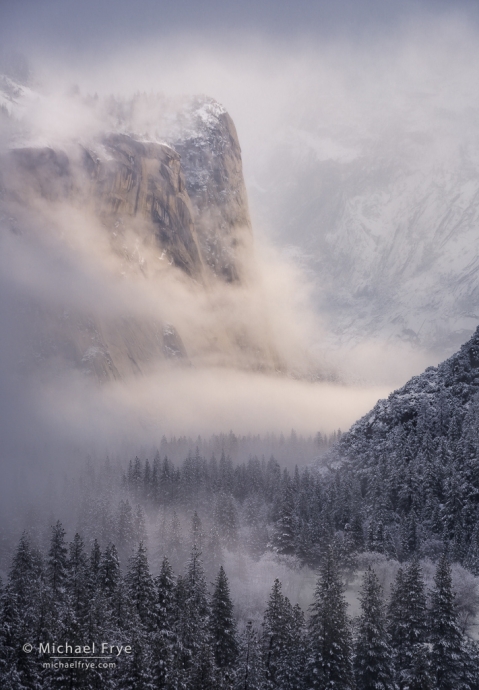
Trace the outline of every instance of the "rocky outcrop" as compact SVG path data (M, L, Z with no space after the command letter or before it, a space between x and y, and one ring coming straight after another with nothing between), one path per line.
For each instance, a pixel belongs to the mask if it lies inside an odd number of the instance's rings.
M198 279L207 267L218 278L231 282L241 280L242 261L251 259L252 237L246 192L242 172L241 152L234 124L226 111L212 99L197 99L184 108L181 119L182 125L175 135L170 135L168 144L144 139L134 134L112 133L79 148L70 146L68 151L49 147L14 147L2 167L7 170L7 190L24 200L31 192L51 201L65 199L88 204L94 198L96 211L104 224L114 227L139 217L148 223L151 235L172 263Z
M189 115L190 126L185 128L186 134L172 143L180 155L188 193L194 208L199 241L203 257L215 274L231 282L241 279L241 258L251 253L252 238L247 199L242 170L241 151L235 126L229 114L215 101L205 99L193 102Z
M22 231L29 227L40 239L45 230L62 243L64 228L76 214L79 234L88 222L94 230L87 233L92 249L80 242L87 275L96 251L100 251L107 272L113 270L116 277L151 282L150 296L167 283L171 266L177 269L174 279L202 301L207 330L200 317L176 319L174 307L162 312L115 304L114 309L92 303L91 310L81 295L72 304L59 285L54 305L37 293L22 299L17 311L28 314L23 342L29 343L22 358L28 370L32 362L57 371L62 362L103 381L145 373L164 360L188 362L192 352L202 360L217 362L247 362L247 368L278 369L268 336L259 336L248 323L237 323L209 313L208 296L247 282L245 266L253 263L252 233L242 169L241 152L235 127L228 113L214 100L203 97L172 104L159 97L147 101L135 97L129 102L82 100L80 105L95 110L103 130L92 132L90 139L69 137L45 147L45 136L35 142L20 128L0 162L0 214L6 227ZM19 87L4 93L8 108L7 117L13 121L27 90ZM156 124L149 133L134 113L147 111ZM106 285L111 283L111 274L103 276ZM99 246L95 248L97 231L101 235ZM182 309L183 292L176 305Z
M201 275L203 262L200 256L192 206L186 189L179 154L166 145L150 142L144 143L122 133L106 136L101 146L91 150L86 149L83 161L92 183L92 195L96 198L98 211L104 222L112 224L117 218L129 218L140 216L151 223L151 230L160 247L168 254L174 264L193 277Z

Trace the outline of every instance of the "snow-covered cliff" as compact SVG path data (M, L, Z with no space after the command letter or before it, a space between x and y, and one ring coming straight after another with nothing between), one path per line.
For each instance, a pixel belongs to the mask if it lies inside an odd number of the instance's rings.
M255 207L266 209L274 237L297 256L313 278L318 311L327 319L333 342L351 345L373 338L407 342L436 351L438 357L450 354L473 332L479 320L479 132L477 111L454 103L440 109L425 94L408 96L404 112L381 116L375 128L373 114L369 113L369 127L352 127L343 125L339 112L337 124L326 127L291 128L279 138L274 154L257 179L259 189L253 189Z

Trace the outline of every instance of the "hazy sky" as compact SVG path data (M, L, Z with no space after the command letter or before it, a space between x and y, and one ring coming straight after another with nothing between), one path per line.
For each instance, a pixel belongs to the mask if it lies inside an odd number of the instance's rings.
M34 47L73 54L85 51L110 49L115 44L187 32L201 33L211 35L212 40L220 40L230 31L251 32L270 37L292 38L296 35L309 36L325 39L329 37L370 38L372 33L382 33L413 21L418 17L452 13L466 15L469 21L478 21L478 3L473 0L377 0L287 0L174 0L138 0L82 0L3 0L0 4L0 39L8 45L29 51Z

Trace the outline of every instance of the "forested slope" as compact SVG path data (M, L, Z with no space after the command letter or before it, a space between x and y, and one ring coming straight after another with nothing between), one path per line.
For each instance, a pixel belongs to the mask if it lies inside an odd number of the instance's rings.
M475 572L479 572L479 439L478 428L479 402L477 394L479 387L479 328L470 340L453 356L438 366L428 368L422 375L412 378L405 386L378 403L371 412L356 423L330 454L329 461L340 465L337 476L359 482L363 517L370 545L386 553L402 555L417 553L435 556L442 548L443 541L447 544L453 559L464 563Z

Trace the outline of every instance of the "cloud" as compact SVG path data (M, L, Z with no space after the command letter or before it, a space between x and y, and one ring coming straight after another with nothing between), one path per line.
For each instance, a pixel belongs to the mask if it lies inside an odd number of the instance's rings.
M234 118L242 146L246 181L252 201L257 269L255 279L243 288L221 285L202 292L171 267L160 266L151 246L136 242L134 231L126 239L130 253L145 260L146 274L112 253L105 229L89 209L59 203L38 205L35 223L24 217L23 233L1 232L2 323L9 324L1 365L7 392L3 425L12 453L21 457L24 442L90 443L105 448L128 436L136 441L147 437L152 443L164 433L257 432L297 430L306 433L345 428L394 387L436 360L438 354L366 338L361 345L333 349L327 323L312 301L317 278L297 253L280 250L297 244L302 230L297 209L310 202L314 191L307 187L286 212L291 217L289 237L278 236L271 207L262 203L267 185L274 185L274 174L291 175L282 147L293 143L303 156L319 155L322 159L361 156L361 145L381 132L381 145L388 146L388 134L395 126L432 133L444 148L463 112L475 113L479 105L474 86L479 59L475 27L446 14L427 24L423 11L415 24L390 22L383 38L376 32L373 43L332 34L320 43L281 32L237 31L228 43L193 29L194 20L171 22L176 32L137 41L138 24L113 48L110 34L105 36L106 49L87 43L80 64L77 47L60 62L58 53L38 44L32 52L44 96L23 114L18 136L29 136L41 144L80 142L112 125L101 105L103 96L114 93L127 99L136 91L165 92L169 97L189 93L206 93L222 102ZM187 346L191 367L152 365L142 377L98 385L67 367L54 368L41 376L17 373L20 360L43 355L35 335L39 323L48 333L52 310L61 314L91 314L103 323L127 316L140 322L173 323ZM286 362L291 376L254 371L254 358L236 345L244 331L259 350L267 340L274 343L279 362ZM312 370L335 373L342 383L298 380ZM139 131L147 133L157 115L146 112L134 122ZM99 107L85 106L84 95L99 93ZM60 13L55 30L64 27L67 38L73 28ZM91 7L85 4L83 29L95 20ZM108 20L104 6L98 5L99 28ZM127 5L120 6L118 16L126 28ZM47 14L37 36L48 37ZM72 95L71 84L78 84L81 95ZM10 9L11 26L16 22L16 10Z

